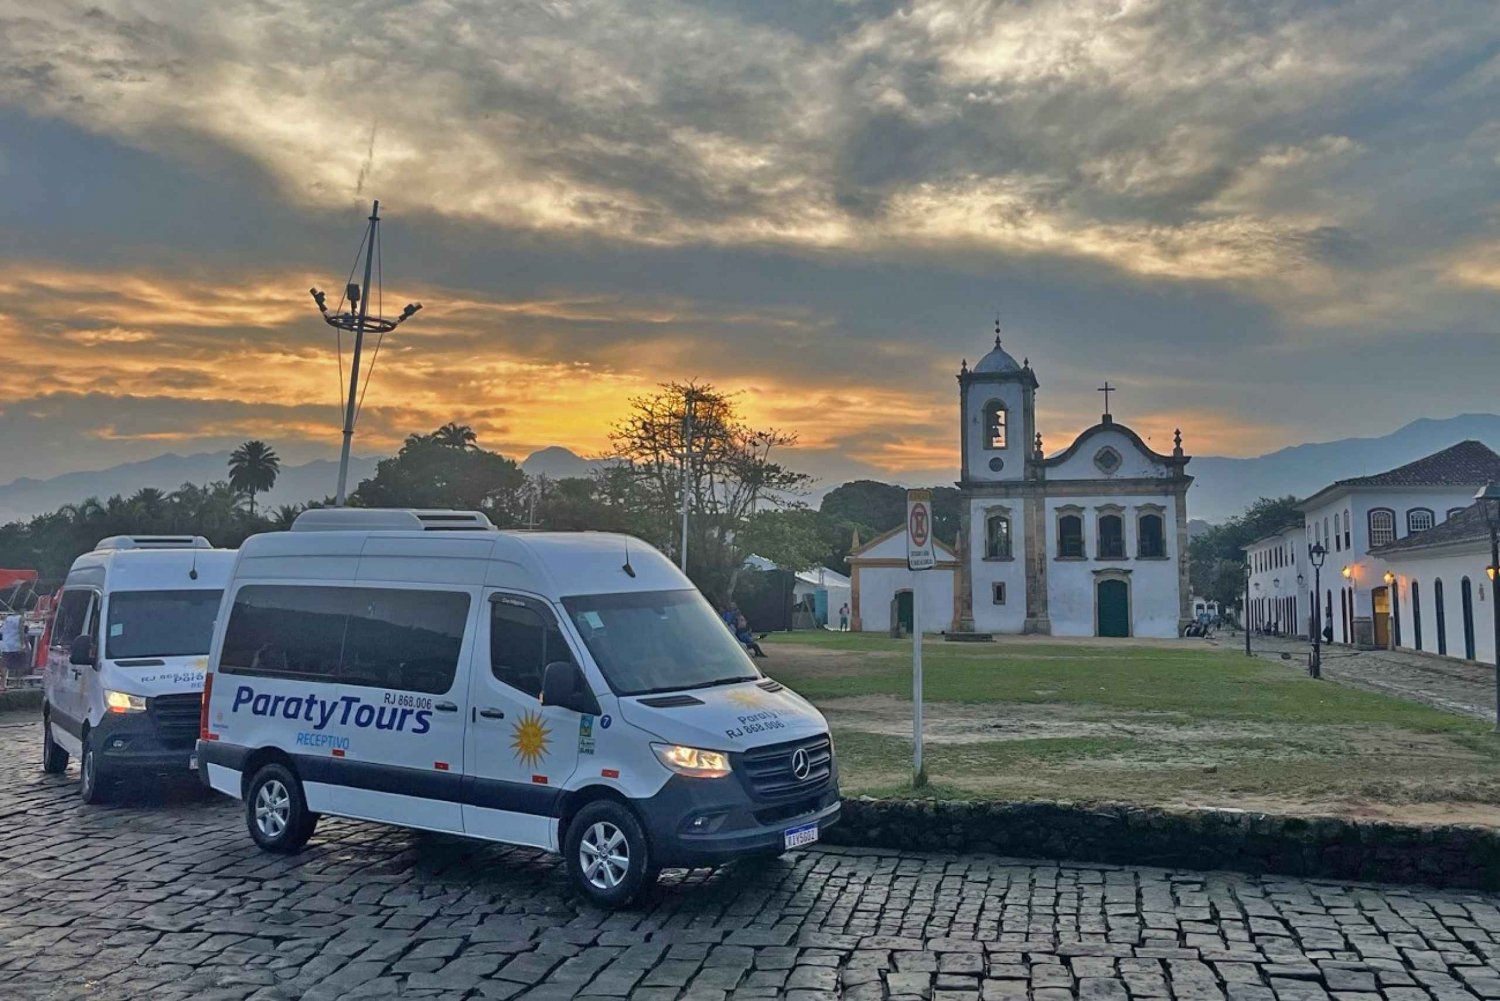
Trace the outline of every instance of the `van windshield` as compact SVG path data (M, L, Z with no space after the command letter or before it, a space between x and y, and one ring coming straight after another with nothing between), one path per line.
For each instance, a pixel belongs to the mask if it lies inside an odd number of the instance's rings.
M109 596L105 651L106 658L112 660L133 658L205 655L209 652L215 619L223 592L217 589L175 590L114 592Z
M616 695L638 695L758 680L762 677L724 622L696 589L567 597L562 602L598 666Z

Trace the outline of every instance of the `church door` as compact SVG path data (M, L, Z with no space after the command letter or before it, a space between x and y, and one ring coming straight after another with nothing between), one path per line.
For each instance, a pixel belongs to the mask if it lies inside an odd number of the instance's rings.
M1128 637L1130 633L1130 619L1128 585L1123 580L1102 580L1096 586L1097 618L1097 635L1104 637Z

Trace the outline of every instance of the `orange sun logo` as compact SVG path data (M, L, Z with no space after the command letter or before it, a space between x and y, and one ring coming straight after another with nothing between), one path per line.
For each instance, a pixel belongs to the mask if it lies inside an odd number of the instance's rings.
M759 691L753 688L743 688L729 692L726 697L730 701L749 708L759 708L762 704Z
M546 755L550 730L539 715L528 710L514 726L512 745L518 759L529 767L533 767L540 763Z

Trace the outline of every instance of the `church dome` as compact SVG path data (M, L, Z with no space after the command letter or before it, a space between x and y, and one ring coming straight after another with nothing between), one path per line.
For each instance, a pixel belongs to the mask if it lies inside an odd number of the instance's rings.
M1001 347L1000 339L997 334L994 349L983 357L971 370L976 373L1005 373L1021 371L1021 365Z

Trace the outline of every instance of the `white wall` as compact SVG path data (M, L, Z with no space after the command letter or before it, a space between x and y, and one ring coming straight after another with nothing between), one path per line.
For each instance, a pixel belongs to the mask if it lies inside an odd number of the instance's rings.
M1410 586L1414 580L1419 584L1422 627L1422 650L1429 653L1439 653L1435 582L1442 580L1447 656L1461 659L1466 657L1461 582L1467 575L1472 587L1472 612L1477 662L1492 665L1495 657L1493 616L1494 588L1484 572L1489 560L1488 542L1484 541L1433 553L1392 554L1389 565L1397 577L1400 619L1400 649L1417 650Z
M1100 488L1105 489L1109 479L1136 478L1170 478L1173 474L1172 468L1158 463L1141 452L1129 436L1117 429L1106 428L1088 436L1079 446L1077 452L1058 466L1049 468L1047 472L1048 479L1076 479L1103 480ZM1105 473L1095 463L1095 458L1105 446L1113 447L1123 460L1114 473ZM1163 453L1171 451L1170 443Z
M968 474L971 480L980 482L1021 479L1024 475L1025 458L1031 447L1032 429L1025 424L1024 387L1020 381L990 382L977 379L967 386L967 423L963 430L963 443L968 455ZM1007 409L1007 448L993 451L985 447L985 409L989 401L1001 400ZM1003 459L1003 468L999 473L989 470L989 460L997 456Z
M891 602L897 591L913 589L920 604L920 628L926 633L949 631L953 628L954 595L956 571L940 567L915 573L903 567L860 567L858 571L861 629L868 632L886 632L891 627Z
M1132 635L1146 637L1175 637L1179 635L1179 553L1176 532L1177 502L1174 496L1117 496L1105 495L1083 498L1047 498L1046 528L1049 618L1054 636L1095 636L1095 570L1107 568L1129 570ZM1126 559L1098 560L1097 507L1114 503L1124 508ZM1166 559L1138 559L1137 511L1144 504L1160 505L1164 523ZM1058 560L1057 509L1070 506L1083 506L1085 560Z
M1249 597L1253 614L1248 620L1257 627L1268 629L1275 625L1279 606L1275 602L1296 598L1295 620L1288 622L1286 613L1280 616L1280 629L1298 636L1306 636L1311 612L1310 598L1313 585L1313 571L1308 563L1304 529L1298 527L1259 541L1245 551L1253 569L1250 577ZM1277 566L1273 557L1278 550L1282 552L1282 566ZM1300 573L1306 578L1300 587L1296 579ZM1332 582L1325 579L1324 583L1332 586ZM1337 567L1332 572L1337 576Z
M980 498L970 501L970 526L969 551L971 558L972 611L975 628L979 632L1022 633L1026 615L1026 567L1024 501L1018 498ZM999 507L1007 508L1011 519L1012 559L1007 561L984 560L986 537L986 519L990 510ZM993 602L993 585L1003 581L1006 585L1006 604L997 606Z

